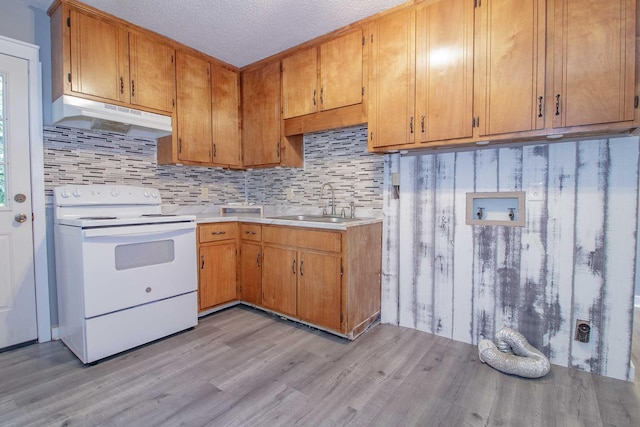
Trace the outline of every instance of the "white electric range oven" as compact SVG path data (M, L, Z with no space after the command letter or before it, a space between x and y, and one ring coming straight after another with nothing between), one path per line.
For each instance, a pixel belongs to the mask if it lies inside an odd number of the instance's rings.
M60 339L86 364L197 325L197 260L196 256L195 217L186 215L166 215L161 213L161 199L158 189L117 185L68 185L54 188L54 227Z

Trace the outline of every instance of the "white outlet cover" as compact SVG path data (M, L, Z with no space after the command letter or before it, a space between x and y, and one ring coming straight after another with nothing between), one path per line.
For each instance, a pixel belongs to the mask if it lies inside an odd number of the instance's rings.
M527 193L527 200L532 201L542 201L544 197L544 191L545 191L543 182L534 182L529 184L529 187Z

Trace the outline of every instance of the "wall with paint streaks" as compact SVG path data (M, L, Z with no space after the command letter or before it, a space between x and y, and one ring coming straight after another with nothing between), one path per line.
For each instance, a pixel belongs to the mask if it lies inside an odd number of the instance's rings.
M532 345L543 350L553 363L619 379L628 379L633 315L638 204L638 170L640 142L636 136L619 138L482 149L470 151L409 156L386 155L384 169L383 322L409 327L473 344L504 326L512 327L523 333ZM526 222L524 227L470 226L465 224L466 192L527 191L531 183L542 183L543 200L526 200ZM591 321L590 343L581 343L572 339L577 319ZM399 199L395 197L391 181L391 173L400 173Z

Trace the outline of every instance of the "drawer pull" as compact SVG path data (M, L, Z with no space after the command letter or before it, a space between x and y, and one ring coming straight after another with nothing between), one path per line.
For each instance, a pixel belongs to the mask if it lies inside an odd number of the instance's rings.
M223 235L227 233L224 231L220 231L218 232L211 232L211 235Z
M252 231L245 231L245 234L252 235L256 235L256 232Z

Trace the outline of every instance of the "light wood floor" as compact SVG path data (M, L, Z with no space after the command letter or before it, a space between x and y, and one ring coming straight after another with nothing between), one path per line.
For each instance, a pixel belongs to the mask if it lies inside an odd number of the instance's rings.
M639 393L634 384L555 366L546 378L530 380L504 375L479 362L476 347L408 329L380 324L353 343L246 308L236 307L202 319L196 328L108 359L94 366L83 366L60 341L33 345L0 354L0 425L26 425L201 426L273 426L288 425L319 426L349 425L362 426L463 426L551 426L640 425Z

